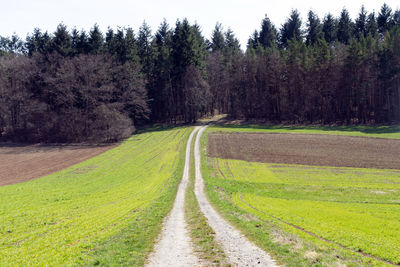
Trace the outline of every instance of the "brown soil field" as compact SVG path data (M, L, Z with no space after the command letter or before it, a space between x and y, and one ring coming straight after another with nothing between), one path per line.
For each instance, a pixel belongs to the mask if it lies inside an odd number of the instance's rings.
M116 146L116 144L110 145L20 145L0 144L0 186L13 184L27 181L32 179L41 177L63 169L83 161L100 154Z
M213 133L208 136L208 152L210 157L216 157L243 160L257 162L276 163L299 164L325 166L348 167L373 168L388 169L400 169L400 140L344 136L312 134L241 133L231 133L227 134Z

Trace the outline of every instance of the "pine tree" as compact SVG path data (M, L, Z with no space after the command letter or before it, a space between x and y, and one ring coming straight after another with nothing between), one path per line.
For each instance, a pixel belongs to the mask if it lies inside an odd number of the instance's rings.
M287 47L288 45L288 41L291 40L303 41L303 38L301 28L301 24L302 24L299 12L296 10L292 10L290 15L289 17L283 25L280 32L280 42L282 47Z
M400 27L393 27L385 36L383 46L379 52L379 76L381 84L381 88L382 100L381 105L384 104L380 120L383 121L400 121L400 93L398 87L400 83L400 50L399 46L400 40Z
M364 5L363 5L356 20L355 21L355 26L354 30L355 32L355 36L359 39L362 37L360 36L366 37L368 33L367 28L367 21L368 17L367 16L367 12L365 9Z
M106 33L105 38L105 50L112 55L115 55L116 53L116 45L115 41L114 30L113 29L109 27Z
M147 23L143 22L142 26L139 29L137 41L138 53L143 73L148 74L150 73L152 66L152 56L153 56L151 44L152 42L152 37L151 30Z
M196 105L193 101L195 94L204 97L206 87L202 86L203 82L197 79L202 79L198 72L204 71L205 65L206 46L198 25L191 26L186 18L181 22L177 21L172 40L172 45L173 77L172 81L174 90L174 96L175 110L174 115L175 119L181 119L185 121L193 121L197 119L198 112L200 112L203 108L204 101L199 101ZM202 87L196 92L194 85Z
M348 9L343 8L341 12L340 17L338 23L337 37L338 41L344 44L349 44L352 37L353 28L353 24L350 18L350 16L347 10Z
M305 103L306 77L306 70L308 66L308 60L307 49L304 43L298 40L289 40L287 49L285 55L286 60L287 80L286 90L287 100L286 106L288 113L288 120L299 122L301 117L303 117L304 107Z
M390 30L393 24L392 17L392 9L385 3L384 3L379 13L378 14L377 21L379 33L383 36L385 33L385 32Z
M28 35L26 39L26 47L28 51L28 55L32 57L33 53L38 52L40 48L40 45L43 34L41 33L40 29L36 28L35 28L32 35Z
M265 48L275 47L277 44L277 40L278 36L277 35L277 31L275 27L271 22L269 18L265 14L265 18L262 20L261 25L261 31L260 31L258 40L261 45Z
M212 33L211 39L211 43L210 47L212 51L220 51L224 49L225 47L225 38L223 32L223 28L221 24L220 23L216 23L215 27Z
M378 27L374 12L373 12L368 15L366 26L366 30L367 34L373 36L371 37L375 37L378 32Z
M0 36L0 55L9 53L10 54L19 54L26 53L29 51L25 51L25 49L24 42L15 34L14 34L9 38Z
M257 30L255 30L251 36L249 38L247 44L247 48L253 49L257 49L257 48L259 44L259 34Z
M78 54L77 47L77 45L79 41L79 32L76 28L72 28L74 29L71 32L71 41L72 51L72 55L74 55L74 56Z
M393 17L393 24L397 26L400 26L400 9L398 9L394 12Z
M83 29L80 33L75 27L72 31L72 54L74 55L83 54L87 54L89 49L88 38L88 37L85 31Z
M118 28L114 36L115 52L115 54L118 60L123 64L126 62L127 49L125 40L125 36L124 29L120 28Z
M328 44L331 44L337 40L337 23L335 19L332 14L328 13L325 17L323 23L322 31L325 39Z
M312 45L317 42L317 40L321 37L322 31L322 29L320 21L318 17L314 12L310 10L308 14L307 33L306 40L306 44L308 45Z
M156 121L163 120L172 119L175 109L174 95L172 92L171 75L172 71L171 52L172 33L165 19L155 34L154 40L152 43L154 54L153 62L154 66L149 81L149 98L151 101L151 109L152 111L151 118Z
M103 51L103 47L104 39L102 34L97 24L96 23L89 33L88 44L88 52L92 54L101 54Z
M200 24L199 26L196 22L192 27L192 31L194 35L194 48L195 56L194 54L195 62L194 66L200 70L201 70L204 76L205 73L205 61L207 53L206 44L205 38L204 38L202 34Z
M71 37L68 31L66 26L62 24L57 25L57 29L54 33L54 37L52 38L52 42L51 46L53 51L55 51L64 57L70 55L72 51L72 42Z
M239 41L235 36L233 32L229 27L225 34L225 41L226 53L229 54L230 58L232 58L239 53L240 53L240 45Z
M131 63L136 65L139 64L138 51L138 47L134 32L132 28L128 27L125 31L125 35L126 55L126 60Z

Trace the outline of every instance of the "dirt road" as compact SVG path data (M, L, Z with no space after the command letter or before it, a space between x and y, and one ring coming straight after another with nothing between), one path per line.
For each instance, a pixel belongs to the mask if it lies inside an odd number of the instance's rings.
M147 266L200 266L201 264L199 260L194 254L189 235L186 229L186 223L184 217L184 208L185 194L189 178L190 153L193 137L200 127L196 127L191 134L188 140L186 150L185 163L183 176L177 193L173 208L164 221L163 228L158 242L155 246L154 251L149 257Z
M216 234L216 241L220 242L227 257L231 264L238 266L277 266L268 254L253 244L237 230L221 217L211 205L205 195L204 190L204 183L201 172L200 149L200 140L202 133L206 128L202 126L196 138L195 147L195 164L196 172L195 193L199 203L201 211L202 211L207 219L209 224L213 229Z

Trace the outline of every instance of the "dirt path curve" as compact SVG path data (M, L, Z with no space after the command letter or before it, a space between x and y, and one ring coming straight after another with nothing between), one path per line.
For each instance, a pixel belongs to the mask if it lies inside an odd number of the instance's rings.
M196 171L195 184L195 193L199 203L201 211L202 211L207 219L209 224L213 229L216 234L215 236L217 241L220 242L229 261L236 266L276 266L276 265L269 255L251 242L237 230L221 217L211 205L205 195L204 190L204 180L203 180L200 168L201 164L200 157L200 140L202 133L207 127L201 127L196 138L194 151L195 155L195 167Z
M191 241L186 229L186 223L184 217L184 208L185 194L189 178L189 174L190 154L193 137L200 127L196 127L191 134L188 140L186 150L185 163L183 176L179 186L174 205L170 213L164 221L162 231L158 241L154 248L154 252L149 257L147 266L197 266L201 265L200 260L194 255L191 243Z

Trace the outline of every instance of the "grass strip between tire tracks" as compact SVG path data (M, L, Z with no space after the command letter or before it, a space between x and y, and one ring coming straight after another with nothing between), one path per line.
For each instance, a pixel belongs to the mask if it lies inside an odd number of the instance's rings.
M195 135L192 144L190 162L189 182L185 197L185 217L187 221L188 228L195 250L199 255L202 261L206 262L208 266L231 266L226 262L226 257L220 245L215 241L215 233L209 225L206 218L201 211L194 191L195 174L194 159L194 155Z

